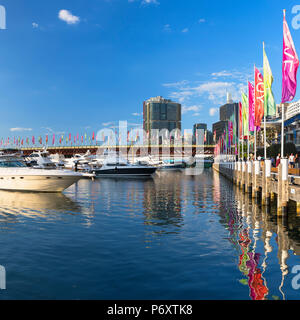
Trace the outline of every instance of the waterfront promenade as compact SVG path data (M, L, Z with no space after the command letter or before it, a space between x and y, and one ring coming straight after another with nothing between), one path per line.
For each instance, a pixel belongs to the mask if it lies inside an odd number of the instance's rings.
M268 206L272 200L277 200L277 208L278 214L282 214L286 213L289 205L296 205L297 214L300 214L300 176L295 175L296 172L288 168L288 159L282 159L278 169L272 169L271 160L261 161L248 161L228 162L216 163L212 166L215 170L230 180L251 197L261 201L263 206L264 205Z

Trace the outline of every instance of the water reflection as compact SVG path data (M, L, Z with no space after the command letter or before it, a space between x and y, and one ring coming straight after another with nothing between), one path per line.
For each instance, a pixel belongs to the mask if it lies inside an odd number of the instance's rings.
M178 228L182 227L183 219L181 214L182 208L182 173L163 173L161 172L159 177L152 180L147 181L144 186L143 213L145 217L145 225L150 226L156 226L161 228L153 231L159 233L167 231L163 227L167 227L168 232L178 232ZM170 230L170 226L172 226L177 228Z
M36 193L22 192L0 191L0 223L19 222L20 217L33 218L46 218L48 219L55 218L57 213L63 213L80 212L81 208L78 204L68 197L60 193Z
M268 257L274 249L270 242L274 239L277 246L277 257L281 275L281 279L278 284L278 289L282 299L286 299L286 295L284 291L285 280L289 272L288 260L290 256L289 251L293 251L295 255L299 255L299 244L300 238L299 231L300 221L294 212L289 213L288 220L276 215L276 205L272 204L271 208L262 207L237 188L234 188L237 205L236 209L228 203L231 213L228 224L237 224L235 229L240 229L238 240L240 251L238 267L244 277L240 282L249 286L249 296L254 300L270 299L269 289L265 275L268 267ZM263 250L257 250L259 241L262 241L263 246ZM280 298L272 294L271 298ZM231 234L234 237L230 240L235 241L235 235Z

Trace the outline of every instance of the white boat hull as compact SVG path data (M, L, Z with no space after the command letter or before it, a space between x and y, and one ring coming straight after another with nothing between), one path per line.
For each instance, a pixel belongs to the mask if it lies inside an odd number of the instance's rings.
M0 170L0 190L21 191L48 192L60 192L64 190L82 178L81 174L71 172L66 172L66 170L50 170L30 169L29 173L27 168L26 170L19 168L21 169L9 170L6 171L5 169Z

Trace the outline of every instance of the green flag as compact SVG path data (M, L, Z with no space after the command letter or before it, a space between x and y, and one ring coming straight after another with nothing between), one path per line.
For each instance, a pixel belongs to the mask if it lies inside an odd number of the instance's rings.
M243 134L244 136L248 136L249 124L249 120L248 116L249 110L248 98L246 94L242 93L242 107L243 125Z
M276 114L276 105L273 94L272 89L273 77L272 73L267 56L265 52L265 49L263 45L263 58L264 88L264 111L266 116L272 116Z

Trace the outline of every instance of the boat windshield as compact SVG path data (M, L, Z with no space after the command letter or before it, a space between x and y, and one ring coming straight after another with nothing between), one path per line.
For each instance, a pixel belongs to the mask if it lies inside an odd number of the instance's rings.
M16 160L8 161L10 160L3 160L5 161L0 161L0 168L9 168L14 167L12 168L21 167L26 167L26 166L23 162Z

